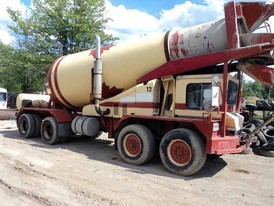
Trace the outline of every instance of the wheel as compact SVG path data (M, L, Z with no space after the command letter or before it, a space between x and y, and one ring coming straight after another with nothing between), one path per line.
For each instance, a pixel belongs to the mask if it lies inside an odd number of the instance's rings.
M153 157L155 150L155 142L154 137L150 130L146 127L142 125L136 124L132 124L134 125L129 125L122 129L118 136L117 143L118 151L121 158L126 162L135 165L140 165L148 161Z
M53 117L48 117L44 119L41 125L41 135L43 142L47 143L48 144L55 144L59 142L60 138L58 135L58 125L55 118Z
M41 117L37 114L33 114L33 116L35 124L35 128L34 137L42 136L41 135L41 127L42 121Z
M160 157L165 167L171 172L179 175L186 176L192 175L201 169L205 163L207 157L205 151L205 144L200 137L196 133L189 129L183 129L175 129L169 132L165 135L161 141L160 146Z
M18 129L20 133L23 137L28 138L33 137L35 133L35 121L33 115L29 114L23 114L19 117L18 122Z

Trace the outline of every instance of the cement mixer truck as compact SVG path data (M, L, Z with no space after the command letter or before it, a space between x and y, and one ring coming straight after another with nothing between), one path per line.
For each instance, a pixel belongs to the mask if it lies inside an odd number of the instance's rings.
M199 171L205 163L208 154L222 155L220 154L240 153L251 145L250 137L242 131L244 118L241 114L242 78L244 73L265 84L273 86L274 80L274 70L267 66L274 64L274 33L252 33L262 25L269 30L269 26L266 22L274 13L274 4L267 3L247 2L240 3L230 2L224 5L224 19L188 28L174 28L164 34L136 42L100 47L100 37L96 37L97 41L96 48L58 58L51 66L49 70L46 83L48 96L39 99L39 95L34 98L26 98L24 94L19 95L17 102L18 107L17 122L19 132L24 137L28 138L41 135L43 142L50 144L55 144L64 141L73 135L82 135L94 138L98 137L102 132L106 132L109 138L114 138L121 159L129 164L140 165L150 161L158 151L163 164L170 172L185 176L191 175Z

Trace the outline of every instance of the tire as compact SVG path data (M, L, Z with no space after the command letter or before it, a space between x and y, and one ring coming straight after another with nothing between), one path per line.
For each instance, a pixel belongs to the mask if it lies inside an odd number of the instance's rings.
M58 135L58 125L56 119L53 117L48 117L44 119L41 125L41 135L43 142L44 142L51 145L58 143L60 141L60 137Z
M265 103L264 105L263 100L257 100L256 103L257 108L260 109L267 109L265 107Z
M270 105L271 105L272 110L274 110L274 101L272 100L268 100Z
M250 119L249 122L250 123L255 125L255 127L261 126L264 122L263 120L259 119Z
M249 120L250 117L248 112L244 112L239 114L242 115L244 118L244 122L250 121Z
M270 140L261 147L262 150L273 151L274 151L274 139L273 139L271 140Z
M271 107L270 101L266 100L262 100L262 102L264 106L264 108L266 108L268 110L272 110L272 105Z
M256 110L257 108L257 106L255 105L249 104L251 105L246 105L246 108L249 110Z
M134 125L129 125L122 129L118 136L117 143L118 151L121 158L126 162L133 165L140 165L151 160L155 152L155 140L153 135L150 130L146 127L142 125L136 124L132 124Z
M274 139L274 128L267 127L267 128L263 130L263 133L267 141L268 140Z
M263 130L268 128L269 129L273 129L274 127L270 125L269 125L264 128L263 129Z
M256 127L254 124L250 123L246 125L245 124L244 129L246 129L252 132Z
M19 117L18 122L18 129L21 135L25 138L30 138L34 136L35 132L35 121L33 115L29 114L23 114Z
M35 128L34 137L38 137L41 136L41 127L42 121L41 117L37 114L33 114L33 116L35 124Z
M199 136L199 135L189 129L183 129L175 129L169 132L165 135L161 141L160 146L160 157L164 166L165 166L167 170L171 172L179 175L186 176L192 175L197 172L202 168L205 163L207 156L205 152L205 144Z
M261 131L257 133L256 136L257 136L259 141L260 141L260 145L262 145L266 143L267 141L267 140L263 132Z

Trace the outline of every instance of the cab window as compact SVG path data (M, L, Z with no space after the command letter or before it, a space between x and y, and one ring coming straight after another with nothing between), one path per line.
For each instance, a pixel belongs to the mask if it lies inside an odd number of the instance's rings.
M211 84L209 83L192 83L187 85L186 103L186 107L189 109L197 109L202 110L205 104L209 102L211 99L211 92L212 94L211 88Z
M230 80L228 83L228 88L227 103L228 105L232 106L236 104L238 91L238 84Z

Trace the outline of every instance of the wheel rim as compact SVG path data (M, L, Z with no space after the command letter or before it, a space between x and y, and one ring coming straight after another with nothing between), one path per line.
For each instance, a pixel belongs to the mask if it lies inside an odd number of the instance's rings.
M131 157L135 157L139 155L141 152L141 147L142 147L140 139L134 134L130 134L125 137L123 145L125 153L129 156Z
M188 144L185 141L177 139L172 141L171 141L167 149L169 158L172 163L178 166L183 166L190 162L192 155L191 149Z
M20 126L19 127L22 134L25 134L28 128L29 127L28 122L25 118L22 118L20 122Z
M53 128L51 124L49 122L45 122L43 125L43 135L46 140L48 140L52 139L53 132Z

